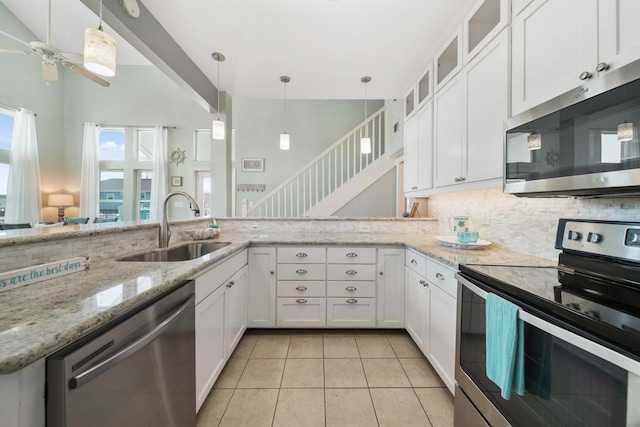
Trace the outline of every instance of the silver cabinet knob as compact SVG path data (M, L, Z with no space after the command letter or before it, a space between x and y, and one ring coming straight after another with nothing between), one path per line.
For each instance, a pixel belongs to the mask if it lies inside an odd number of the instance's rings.
M443 274L438 272L436 275L436 278L440 280L445 280L445 278Z
M411 189L414 190L418 189L418 187L416 186L412 186Z
M301 286L297 286L295 289L299 291L306 291L307 289L307 287L300 285Z
M301 258L309 256L305 253L298 253L297 252L296 257L301 257Z
M273 275L276 273L274 271L270 271L270 274Z
M356 270L348 270L347 269L346 274L350 275L354 275L358 273L357 272Z
M297 298L296 303L302 304L307 303L307 300L305 299L300 298L302 299L298 299Z
M350 304L354 304L358 302L356 299L354 299L350 298L349 300L348 298L346 302Z
M299 274L306 274L307 272L307 270L303 269L300 269L296 270L296 273Z
M599 72L605 71L609 69L610 67L611 66L607 63L601 62L596 67L596 71Z
M411 259L411 264L416 265L417 265L417 261L415 259Z
M353 286L349 286L345 288L348 291L356 291L357 289L357 288Z
M592 76L591 72L585 71L579 75L579 79L582 80L587 80L591 78Z
M379 275L382 276L383 274L382 270L381 272L380 270Z
M355 253L351 252L352 253L347 253L346 256L351 258L359 256Z

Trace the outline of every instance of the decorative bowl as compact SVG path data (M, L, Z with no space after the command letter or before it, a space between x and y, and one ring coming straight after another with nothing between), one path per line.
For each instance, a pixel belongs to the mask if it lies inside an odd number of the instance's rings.
M204 229L199 229L185 230L185 233L190 236L194 240L205 240L214 238L220 234L220 228L202 228Z

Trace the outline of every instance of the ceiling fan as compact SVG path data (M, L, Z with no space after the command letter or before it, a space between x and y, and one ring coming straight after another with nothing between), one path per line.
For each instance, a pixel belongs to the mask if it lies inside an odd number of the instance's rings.
M47 32L47 39L46 43L38 41L27 42L5 32L0 30L0 34L16 41L26 46L28 50L4 49L0 48L0 53L12 53L34 55L41 56L42 60L43 77L45 81L58 81L58 75L57 64L59 63L66 68L83 76L105 87L109 87L110 83L87 70L80 65L84 62L83 54L63 52L50 44L51 22L51 0L49 1Z

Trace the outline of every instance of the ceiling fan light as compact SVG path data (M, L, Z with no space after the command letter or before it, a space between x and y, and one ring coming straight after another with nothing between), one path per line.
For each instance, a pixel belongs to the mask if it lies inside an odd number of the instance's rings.
M360 153L363 154L370 154L372 149L371 148L371 139L367 137L363 138L361 138L360 143Z
M219 120L214 120L212 123L212 138L218 140L224 140L225 138L225 126L224 122L218 119Z
M84 65L86 69L98 75L110 77L115 75L116 67L116 42L114 38L99 29L91 28L86 28L85 33L84 58Z
M57 64L44 61L42 63L43 77L45 81L49 82L53 82L58 81L58 75Z
M283 150L289 150L290 148L290 135L285 132L285 133L280 134L280 149Z

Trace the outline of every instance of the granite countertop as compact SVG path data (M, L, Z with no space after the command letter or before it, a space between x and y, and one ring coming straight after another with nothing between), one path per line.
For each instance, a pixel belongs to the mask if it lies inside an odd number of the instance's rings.
M0 375L17 371L38 360L49 355L102 325L150 299L179 285L184 281L200 274L206 268L251 245L314 245L378 245L401 246L416 250L455 269L461 264L531 265L556 265L551 261L509 251L497 246L491 246L482 250L461 250L440 246L433 235L345 233L239 233L223 232L218 240L232 243L222 249L194 260L179 262L120 262L113 259L92 259L87 270L0 293Z

